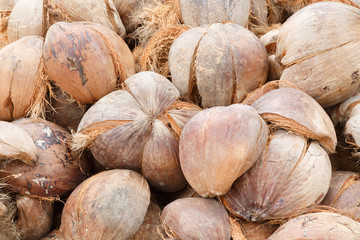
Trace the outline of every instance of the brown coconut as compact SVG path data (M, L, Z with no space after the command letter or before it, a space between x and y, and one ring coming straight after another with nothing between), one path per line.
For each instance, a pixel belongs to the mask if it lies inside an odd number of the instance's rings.
M326 196L322 202L322 204L333 207L339 210L346 215L355 219L360 220L360 195L359 191L360 187L360 178L359 174L353 172L347 171L337 171L333 173L330 187L328 192Z
M82 22L72 23L59 22L51 26L46 35L43 53L47 72L53 81L62 89L74 99L83 104L93 103L112 91L123 81L135 73L135 65L133 56L130 50L124 41L111 30L99 24Z
M264 84L268 71L267 53L264 47L256 36L246 29L238 25L231 23L219 23L208 26L204 26L191 29L180 35L174 42L171 47L169 55L169 65L173 83L179 90L182 97L198 104L204 107L210 107L222 105L229 105L233 103L239 103L244 99L246 94Z
M9 240L18 240L20 236L20 233L19 233L14 219L16 215L16 207L15 202L9 195L4 192L3 191L4 184L0 183L0 239Z
M211 197L225 194L230 188L234 181L250 168L260 156L265 148L267 137L267 128L265 123L252 107L240 104L235 104L227 107L216 107L205 110L194 116L185 126L180 138L180 160L181 168L187 181L194 190L202 197Z
M95 175L86 180L73 191L67 201L63 210L60 230L61 234L61 238L69 240L78 239L86 240L91 239L117 239L121 240L130 239L135 233L143 221L150 202L150 189L145 179L134 171L128 170L110 170Z
M265 240L269 237L276 231L279 226L279 225L274 223L268 222L262 223L258 223L243 221L234 218L230 218L230 221L232 229L232 239L235 240Z
M168 64L168 57L171 46L175 39L179 37L185 31L190 29L190 27L183 25L174 26L165 28L159 31L149 40L144 49L142 49L142 54L140 60L141 71L153 71L162 75L169 78L170 76L170 70Z
M3 162L1 165L0 178L4 180L9 184L5 187L13 191L25 195L29 195L41 197L54 197L61 196L73 190L79 183L83 181L86 177L82 170L79 156L73 152L70 148L71 135L58 126L50 122L40 119L35 120L33 119L25 118L12 122L16 125L26 131L36 145L38 152L38 158L36 166L30 166L19 161Z
M0 120L10 121L29 115L36 117L44 114L44 104L49 84L44 73L44 65L42 57L43 39L36 36L28 36L8 45L0 50L0 93L1 91L0 102L1 106L0 111Z
M17 222L16 224L19 231L21 239L32 240L37 240L46 235L50 230L52 225L53 219L53 203L50 201L42 200L34 198L30 198L25 196L21 196L16 199L17 213Z
M309 240L326 239L344 239L355 240L360 238L360 223L348 217L333 213L319 212L321 213L312 213L299 216L290 220L283 225L272 235L267 239L270 240L297 239Z
M61 239L61 235L59 231L60 230L54 230L52 231L46 236L40 239L41 240L63 240Z
M317 142L308 142L307 139L283 130L279 130L270 136L268 146L263 155L255 165L235 182L230 190L222 198L222 202L230 212L236 216L249 221L260 221L274 219L280 219L292 217L306 212L320 203L329 189L331 177L331 164L327 153Z
M344 4L332 2L321 2L312 4L300 10L293 15L282 25L278 38L276 56L284 69L280 79L293 83L300 89L310 95L324 107L334 105L348 98L356 93L360 84L360 79L359 75L360 67L358 60L360 55L358 51L360 42L360 37L357 27L360 22L360 9L355 8Z
M186 186L186 181L181 171L178 159L178 143L181 131L187 121L200 110L196 105L179 101L180 93L165 77L153 72L141 72L127 79L124 83L124 90L115 91L102 98L88 110L80 122L75 139L74 148L82 148L88 146L98 162L108 168L123 168L132 169L142 173L150 184L162 191L178 191Z
M188 25L192 27L198 27L204 25L225 22L230 21L236 24L243 26L247 24L249 16L250 10L250 0L237 0L233 1L217 0L202 0L198 1L184 0L179 0L181 10L181 14L184 24Z
M231 228L228 214L225 209L220 203L213 199L197 198L183 198L170 203L164 209L161 215L162 222L169 236L175 238L185 240L197 239L202 240L208 239L221 240L231 240Z

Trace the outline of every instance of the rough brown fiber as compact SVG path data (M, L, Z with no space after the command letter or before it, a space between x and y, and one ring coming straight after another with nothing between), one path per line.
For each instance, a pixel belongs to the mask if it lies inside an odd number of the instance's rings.
M181 96L189 100L194 101L204 107L223 106L241 102L247 93L263 85L266 79L268 71L267 53L260 41L253 33L238 25L230 23L219 24L219 23L208 26L204 26L191 29L185 32L176 39L171 47L169 55L169 65L173 83L179 89Z
M251 167L260 156L265 147L268 131L265 123L252 107L240 104L235 104L227 107L216 107L205 110L195 115L184 127L180 140L180 164L185 177L193 189L202 197L211 197L225 194L230 188L234 181Z
M64 239L71 240L110 239L116 239L123 240L128 239L135 234L144 219L150 200L150 189L145 179L138 174L130 170L110 170L95 175L85 181L74 190L68 199L63 210L60 231Z
M102 98L87 111L81 121L74 139L73 147L78 149L89 147L97 161L107 168L127 168L141 172L154 187L163 191L178 191L186 186L186 182L181 171L178 161L178 143L181 130L187 121L200 110L196 105L179 102L179 92L164 76L151 72L141 72L127 79L123 85L123 90L115 91Z
M332 106L355 94L360 85L360 79L356 74L360 69L356 59L360 56L359 51L360 36L353 26L357 26L360 22L360 10L356 8L343 4L332 2L321 2L312 4L300 10L290 17L281 27L278 39L276 57L280 60L284 70L281 76L280 80L288 81L294 84L300 89L310 95L324 107ZM342 18L336 16L347 16Z
M164 225L166 225L170 230L172 232L181 239L184 240L199 239L230 240L231 236L231 227L229 221L229 217L224 207L214 199L196 198L181 198L167 205L164 209L161 215L161 219Z
M236 216L249 221L260 221L274 219L282 219L292 217L306 212L321 202L329 188L331 177L331 164L327 153L318 143L314 142L310 143L304 138L283 130L277 130L273 136L270 136L267 150L263 152L263 155L250 170L245 173L235 182L230 190L221 198L223 203L230 212Z
M10 196L9 196L3 192L4 183L0 183L0 204L3 212L0 215L0 237L1 239L10 240L19 240L20 238L20 233L19 233L15 223L14 219L16 212L16 208L15 203Z
M74 189L78 184L87 177L82 171L80 164L80 157L70 150L70 145L71 135L61 128L54 124L40 119L36 120L25 118L12 122L22 128L30 135L39 151L38 165L34 166L28 166L20 162L13 162L2 164L0 174L0 178L3 178L8 184L6 188L24 195L30 195L42 197L56 197L67 193Z
M45 59L46 70L53 81L74 99L82 103L92 103L114 90L119 83L135 73L135 64L133 56L130 50L124 41L111 30L101 25L93 23L67 23L61 22L51 26L46 36L43 54Z
M8 21L11 11L0 11L0 49L4 47L9 43L8 40L7 31Z
M148 42L143 50L143 52L140 60L141 70L144 71L153 71L158 73L166 77L170 78L170 72L168 64L168 55L172 44L175 39L186 30L190 29L190 27L183 25L178 25L180 26L169 27L162 29L156 33L154 35Z

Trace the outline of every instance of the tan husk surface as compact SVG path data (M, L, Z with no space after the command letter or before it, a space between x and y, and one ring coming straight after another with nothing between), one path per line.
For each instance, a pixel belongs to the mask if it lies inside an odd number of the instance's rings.
M80 123L72 145L73 149L80 150L89 147L97 161L107 168L126 168L135 170L143 174L150 184L163 191L177 191L186 186L186 181L183 176L178 161L178 143L182 128L189 119L200 110L196 105L178 101L180 92L164 77L154 72L141 72L127 79L121 88L126 90L114 91L101 99L86 112Z
M62 213L60 231L64 239L117 239L121 240L130 239L135 233L140 226L146 214L150 201L150 189L145 179L135 172L130 170L120 170L116 169L102 172L89 178L79 185L71 194L66 203Z
M20 238L20 233L19 233L15 223L14 219L16 212L15 202L11 199L12 198L3 192L4 183L0 183L0 206L1 204L3 210L5 210L6 211L1 214L0 215L0 237L1 239L12 240L19 240Z
M7 31L8 21L11 11L0 11L0 49L4 47L9 43L8 40Z
M140 59L140 65L142 71L153 71L158 73L166 77L170 78L170 72L168 64L168 55L172 44L175 39L186 30L190 29L190 27L183 25L178 25L180 26L168 27L164 28L155 33L153 37L149 40L145 48Z
M276 221L272 221L261 223L255 223L251 222L241 221L238 219L231 217L230 216L230 221L232 228L232 239L235 240L264 240L271 236L277 229L279 227L278 223L272 223Z
M288 81L294 84L301 90L307 93L324 107L328 107L341 102L356 93L359 87L360 82L359 71L360 73L359 57L360 35L356 28L360 23L360 9L355 8L348 5L332 2L322 2L312 4L300 10L290 17L281 27L277 44L276 57L280 60L284 70L281 76L280 80Z
M136 12L132 17L130 22L134 25L139 25L129 36L130 38L137 39L140 46L145 46L149 40L156 32L169 26L180 25L181 23L181 15L179 3L179 0L167 0L162 3L160 0L146 4L145 4L141 11Z
M306 6L314 3L326 1L337 2L342 3L355 7L360 8L360 3L356 4L356 0L353 1L349 0L277 0L277 4L278 3L284 7L288 12L293 13L297 12L297 11Z
M335 130L332 122L330 118L321 106L313 99L308 95L301 91L294 88L281 88L270 91L256 100L252 105L265 120L273 125L296 133L309 139L317 140L329 153L334 153L337 142ZM268 91L265 88L264 91Z

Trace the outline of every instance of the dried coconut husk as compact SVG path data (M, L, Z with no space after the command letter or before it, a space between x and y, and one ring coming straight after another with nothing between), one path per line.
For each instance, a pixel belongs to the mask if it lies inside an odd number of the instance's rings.
M236 24L230 23L217 23L215 24L193 28L180 35L174 42L171 47L169 54L169 64L172 81L179 90L183 98L193 102L203 107L207 108L215 106L227 106L231 104L241 102L245 97L248 92L252 91L261 86L265 83L268 72L268 57L264 47L258 38L248 30Z
M199 198L182 198L171 203L166 206L161 214L161 220L170 233L170 237L175 237L184 240L199 239L230 240L231 236L231 228L228 214L225 209L220 203L213 199Z
M136 73L143 71L141 69L140 60L144 51L144 47L143 47L139 45L135 47L132 51L132 53L134 57L135 63L135 67Z
M360 2L357 0L277 0L276 3L284 7L285 10L292 14L298 11L306 6L314 3L327 1L332 2L336 2L346 4L355 7L360 8Z
M1 108L0 109L0 119L3 120L10 121L29 115L33 117L44 116L45 110L46 95L49 88L49 82L44 72L44 67L42 55L43 39L36 36L28 36L8 45L0 50L0 80L1 78L0 90L1 94L0 99Z
M4 186L1 182L0 184L0 239L9 240L19 240L20 238L20 233L19 233L15 223L14 219L16 212L16 208L15 203L11 197L2 191Z
M243 102L249 104L252 102L251 106L255 108L265 121L276 127L288 130L310 139L318 141L329 153L334 153L337 142L336 134L333 123L330 118L324 110L315 100L305 93L295 88L283 87L276 89L278 84L286 86L284 82L281 81L277 82L271 82L253 93Z
M141 71L153 71L162 75L170 79L170 70L168 64L168 57L171 45L177 37L190 28L190 27L183 25L178 26L168 27L162 29L155 34L148 42L146 46L143 51L140 61Z
M181 18L181 13L179 4L179 0L167 0L163 2L161 1L156 1L148 3L143 6L142 10L134 13L131 18L131 25L138 26L133 32L129 34L130 38L138 40L139 45L144 47L150 39L156 32L169 26L179 25L182 23Z
M178 191L186 186L186 181L181 171L178 160L178 142L182 129L187 121L200 110L196 105L179 101L180 93L164 76L151 72L141 72L125 80L122 90L112 92L101 99L86 112L79 125L77 132L74 136L73 149L80 149L89 147L97 161L107 168L126 168L135 170L142 173L152 186L162 191Z
M86 106L79 105L75 100L71 99L72 98L57 86L53 91L53 96L50 100L50 104L52 107L52 111L47 112L47 120L48 120L62 127L70 132L72 131L76 131L77 127L86 111Z
M306 212L321 202L327 192L330 185L331 177L331 164L327 153L318 143L308 141L307 139L284 130L278 130L269 136L267 147L262 156L250 170L246 172L233 184L231 189L221 198L222 202L229 211L234 215L248 221L260 221L293 217Z
M40 239L41 240L62 240L61 237L60 231L58 230L54 230L52 231L46 236Z
M24 130L30 135L38 150L38 163L34 166L30 166L18 161L5 162L1 164L0 178L7 182L6 188L21 194L30 196L50 198L61 196L70 192L82 181L87 177L83 171L86 171L85 164L81 160L79 156L73 152L70 148L71 135L57 125L41 119L33 119L25 118L12 122Z
M25 196L21 196L16 199L17 213L17 220L16 225L20 233L21 239L32 240L37 240L46 235L50 230L52 225L53 219L53 202L34 198L30 198Z
M162 210L161 209L155 202L151 201L148 208L144 219L141 225L138 229L136 233L129 239L132 240L142 240L146 239L157 240L162 240L161 236L158 231L160 231L158 229L161 225L160 215Z
M11 11L18 0L0 0L0 49L7 45L9 42L8 43L7 31L8 21Z
M332 207L339 210L349 216L359 221L360 219L360 205L359 207L360 199L360 178L359 174L353 172L345 171L337 171L333 173L331 184L328 192L326 196L322 202L322 204Z
M75 22L73 23L59 22L50 27L46 36L45 40L43 53L47 72L52 80L62 89L74 99L80 103L85 104L92 103L114 90L118 87L120 83L135 73L135 64L133 56L129 48L123 40L111 30L99 24L84 22Z
M271 55L275 53L276 51L276 45L279 33L281 26L281 24L277 24L275 28L269 31L262 36L261 35L260 40L266 49L268 54Z
M179 0L180 4L181 14L184 24L188 25L192 27L197 27L205 25L217 23L227 22L229 21L244 27L248 22L250 11L250 0L236 0L232 1L222 0L200 0L196 1L188 0Z
M73 239L80 239L84 240L97 239L116 239L123 240L130 239L136 232L145 218L150 201L150 189L145 179L134 171L128 170L120 170L116 169L102 172L89 178L79 185L71 194L67 201L63 210L60 229L61 237L68 240Z
M267 239L270 240L297 239L309 240L320 239L348 239L355 240L360 238L360 223L351 219L351 218L334 213L319 212L321 213L312 213L299 216L290 220L283 225L272 235Z
M194 190L202 197L211 197L223 195L229 190L234 181L253 166L264 150L266 144L268 132L266 124L253 108L242 104L234 104L227 107L216 107L204 110L193 117L185 126L180 138L180 162L181 168L186 179Z
M360 42L360 37L357 27L360 23L360 9L355 8L344 4L333 2L323 2L312 4L300 10L290 17L281 27L278 40L276 56L282 64L283 70L280 80L288 81L294 84L300 89L310 95L324 107L328 107L339 103L355 94L359 88L360 80L359 74L360 68L358 61L360 55L358 51ZM340 18L337 16L345 16ZM345 34L337 34L341 32Z
M251 222L241 221L235 218L230 217L230 221L232 229L232 240L265 240L269 237L276 231L279 226L279 224L272 223L270 220L270 222L260 223L255 223Z

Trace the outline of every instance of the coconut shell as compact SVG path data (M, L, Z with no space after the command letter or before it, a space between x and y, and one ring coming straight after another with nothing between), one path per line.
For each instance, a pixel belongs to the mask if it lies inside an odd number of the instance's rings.
M13 161L9 163L3 163L1 167L0 178L5 179L9 185L5 186L12 191L20 193L24 195L30 195L42 197L52 197L61 196L71 191L81 182L87 177L82 171L80 164L80 157L70 149L70 145L71 135L61 128L54 124L41 119L35 120L25 118L12 122L27 132L33 140L38 150L38 164L35 166L29 166L17 161Z
M150 189L145 179L135 172L130 170L110 170L95 175L86 180L74 190L68 199L63 210L60 231L63 238L68 240L79 239L85 240L90 239L130 239L135 233L143 221L150 202Z
M208 26L204 26L191 29L183 33L175 40L170 49L169 56L169 65L173 83L179 90L183 98L190 100L204 107L223 106L241 102L245 97L247 93L264 84L268 71L267 53L260 41L255 35L246 29L238 25L230 23L223 24L219 23Z
M280 88L270 91L262 96L251 105L262 117L266 121L278 127L292 131L307 138L317 140L329 153L334 153L337 142L336 134L334 126L330 118L319 104L307 94L299 90L292 88Z
M320 203L329 189L331 177L331 164L327 153L318 143L314 142L309 143L307 139L283 130L278 130L270 138L268 146L261 159L248 171L235 182L230 190L222 198L222 202L230 212L236 216L249 221L260 221L274 219L280 219L292 217L306 212Z
M333 207L348 215L348 216L358 220L360 220L360 205L359 207L360 199L360 178L358 174L353 172L345 171L337 171L333 173L330 187L328 192L322 203L322 204Z
M43 111L43 104L47 91L47 84L43 76L43 62L42 57L43 39L36 36L28 36L8 45L0 50L0 77L1 81L0 88L1 95L0 96L0 119L2 120L11 121L23 117L31 112L35 115L41 115Z
M184 240L197 239L203 240L208 239L221 240L231 240L231 229L228 214L223 206L214 199L196 198L182 198L184 199L179 199L167 205L162 212L161 217L162 222L168 230L169 233L172 233L170 237L172 237Z
M216 107L205 110L194 116L185 126L180 139L180 162L182 170L186 179L194 190L202 197L211 197L225 194L230 188L234 181L250 168L260 156L265 148L267 137L267 128L265 123L252 107L239 104L235 104L227 107Z
M322 213L312 213L299 216L290 220L280 227L273 235L268 238L268 240L298 239L308 240L333 239L342 239L355 240L360 238L360 223L355 221L348 217L333 213L320 212Z
M125 80L124 87L127 91L123 90L112 92L101 99L88 110L80 122L75 139L74 148L81 148L89 146L96 160L107 168L126 168L135 170L143 174L150 184L162 191L178 191L186 186L186 181L181 171L178 160L178 142L181 131L186 122L200 110L196 105L178 101L180 93L164 76L151 72L141 72Z
M32 166L37 164L39 155L39 151L32 139L30 135L22 128L14 124L4 121L0 121L0 157L8 160L12 160L17 159L23 162L28 165L32 165Z
M8 39L10 43L15 41L21 38L26 36L33 35L43 36L45 31L44 26L45 26L44 21L44 15L43 0L18 0L11 12L10 16L8 21L7 32ZM28 14L24 14L25 11Z
M34 198L30 198L25 196L21 196L16 200L17 210L17 227L19 230L21 239L32 240L37 240L46 235L50 230L52 225L53 217L53 203L45 200L39 200Z
M123 37L125 36L126 32L125 28L122 22L118 12L116 10L113 0L87 0L85 3L81 0L47 0L50 2L62 11L68 15L75 21L82 21L93 22L101 24L107 27Z
M133 56L130 50L124 41L111 30L99 24L82 22L80 23L70 23L60 22L51 26L46 35L43 53L45 60L46 69L50 77L55 83L75 100L83 104L92 103L98 100L115 89L118 83L123 81L135 73L135 64Z
M360 22L360 10L347 5L333 2L323 2L312 4L300 10L290 17L283 25L280 30L277 46L276 54L284 68L280 80L288 81L294 84L301 90L305 92L316 100L324 107L332 106L342 101L355 94L360 84L360 79L359 75L360 67L358 63L360 54L357 50L360 49L360 34L356 29Z
M161 216L161 209L155 202L151 201L150 203L143 222L135 234L131 238L131 240L141 240L145 239L158 240L162 240L162 239L159 233L159 228L161 225L160 214Z
M182 18L185 24L194 27L198 27L203 25L226 22L229 21L242 26L246 25L248 21L250 10L250 0L236 0L231 2L223 0L202 0L198 1L184 0L179 0L180 4Z

